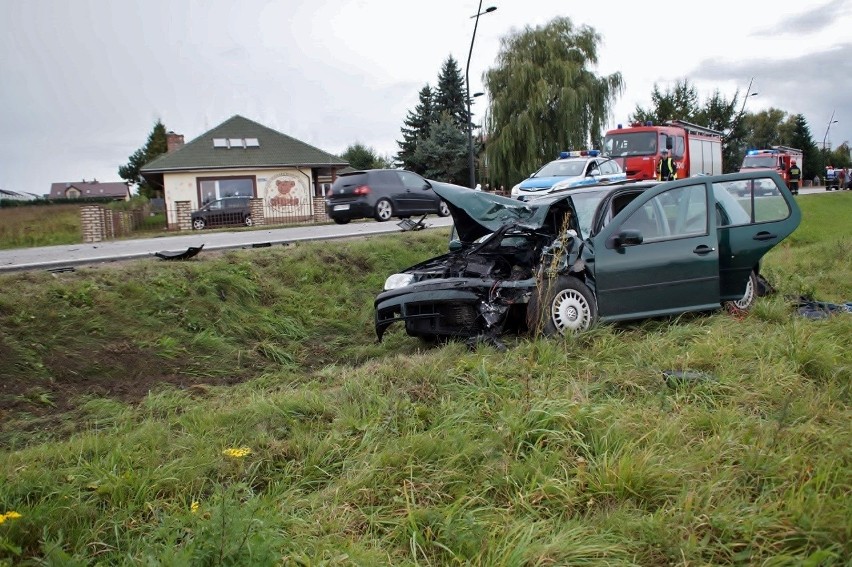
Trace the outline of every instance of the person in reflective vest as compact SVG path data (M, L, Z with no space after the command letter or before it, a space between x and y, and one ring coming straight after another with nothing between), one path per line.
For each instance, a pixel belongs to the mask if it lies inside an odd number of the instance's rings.
M795 160L791 160L791 164L789 170L789 174L790 188L792 195L797 195L799 188L799 184L801 177L801 170L798 166Z
M663 149L661 152L661 159L657 167L657 181L666 181L675 180L677 177L677 168L667 149Z

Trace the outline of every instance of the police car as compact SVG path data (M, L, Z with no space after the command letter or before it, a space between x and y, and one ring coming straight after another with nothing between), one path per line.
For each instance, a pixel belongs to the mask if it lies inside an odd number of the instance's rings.
M567 189L600 183L623 181L627 178L626 174L616 162L608 157L602 156L599 150L562 151L559 158L545 165L525 180L513 187L511 191L511 197L523 201L559 190Z

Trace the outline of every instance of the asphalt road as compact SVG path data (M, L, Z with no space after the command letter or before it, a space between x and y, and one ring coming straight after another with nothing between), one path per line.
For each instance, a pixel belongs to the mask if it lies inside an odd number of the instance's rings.
M107 241L97 243L0 250L0 273L4 272L60 268L104 263L130 259L153 258L157 252L176 252L203 245L205 251L231 249L263 247L302 241L334 239L401 232L397 219L382 223L371 221L359 222L342 225L331 224L244 231L224 231L220 232L198 231L173 236ZM424 221L428 229L451 226L453 219L430 215ZM815 194L835 194L836 191L827 192L823 186L800 188L800 196Z
M345 238L401 232L396 220L381 223L373 221L356 222L345 225L309 225L296 227L219 232L201 231L172 236L106 241L94 243L0 250L0 272L46 269L58 269L80 265L97 264L132 259L153 258L156 252L176 252L203 245L204 251L262 247L304 241ZM429 215L424 222L427 229L452 226L452 218Z

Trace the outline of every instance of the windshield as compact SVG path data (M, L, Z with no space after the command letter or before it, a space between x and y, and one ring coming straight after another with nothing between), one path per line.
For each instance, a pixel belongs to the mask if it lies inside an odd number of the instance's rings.
M776 167L777 159L775 156L746 156L743 161L742 168L772 168Z
M577 216L578 224L580 228L582 237L587 237L590 235L594 214L600 202L607 190L590 192L572 193L571 197Z
M656 155L657 151L657 136L656 132L651 131L647 132L620 133L608 135L604 138L604 152L611 157L618 157L640 155Z
M584 159L578 160L559 160L549 163L536 172L532 177L552 177L575 176L580 176L584 174L584 168L588 160Z

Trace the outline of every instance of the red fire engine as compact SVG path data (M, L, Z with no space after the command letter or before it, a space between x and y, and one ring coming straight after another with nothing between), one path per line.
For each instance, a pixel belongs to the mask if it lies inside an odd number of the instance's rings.
M789 171L792 161L795 161L800 169L803 167L803 151L799 149L783 146L772 146L767 149L756 149L747 151L739 171L746 171L766 169L767 170L774 170L779 173L789 187L790 185Z
M713 175L722 173L721 132L679 120L672 120L660 125L654 125L650 122L634 124L625 128L620 125L616 128L607 132L604 139L604 152L619 163L629 179L643 180L656 178L657 166L661 158L661 150L668 149L677 167L677 177L682 178L702 174Z

